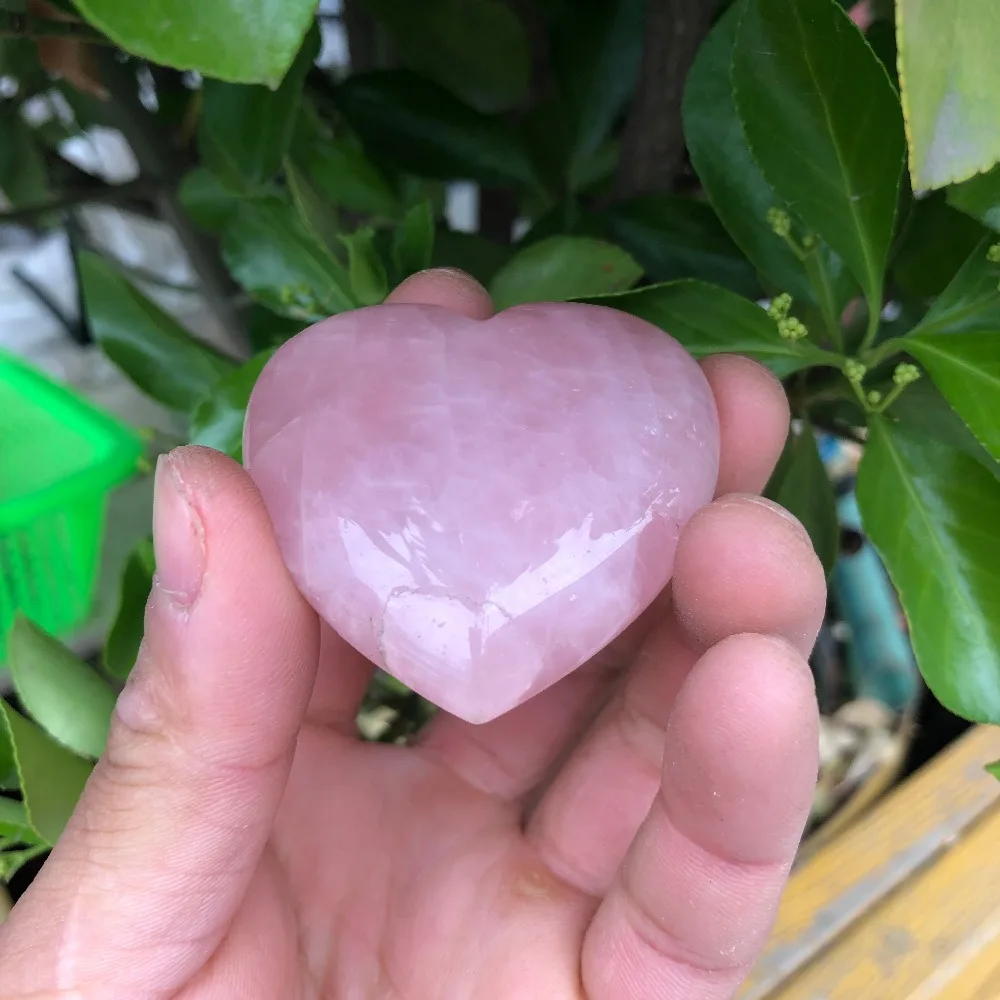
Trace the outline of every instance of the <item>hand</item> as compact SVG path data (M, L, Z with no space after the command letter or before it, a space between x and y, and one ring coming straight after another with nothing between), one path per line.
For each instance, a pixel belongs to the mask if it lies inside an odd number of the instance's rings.
M721 498L694 517L680 541L672 587L634 626L587 666L504 717L480 727L439 715L411 748L359 742L354 716L374 668L317 621L283 568L262 501L242 468L214 451L184 447L160 464L154 516L159 576L148 606L144 649L117 707L109 744L59 845L0 933L0 995L6 1000L276 1000L721 1000L732 996L764 942L808 812L817 766L817 714L807 658L824 611L824 577L803 529L788 514L758 498L787 433L788 411L779 383L752 361L720 356L704 366L718 401L722 431ZM480 317L492 308L481 287L452 271L417 275L394 293L394 301L433 302Z

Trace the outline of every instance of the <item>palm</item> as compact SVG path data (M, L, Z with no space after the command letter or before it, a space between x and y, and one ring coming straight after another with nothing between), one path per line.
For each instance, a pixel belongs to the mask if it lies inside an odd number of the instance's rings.
M522 833L519 808L472 789L440 765L398 747L356 747L346 768L340 747L332 747L329 733L306 731L301 739L290 793L283 807L272 844L280 876L271 905L280 910L286 891L294 901L296 920L283 923L283 970L275 969L275 997L291 966L297 969L308 997L398 997L402 1000L436 1000L441 997L577 997L581 940L597 902L552 877ZM275 957L247 951L233 959L270 966ZM315 787L325 790L317 803Z

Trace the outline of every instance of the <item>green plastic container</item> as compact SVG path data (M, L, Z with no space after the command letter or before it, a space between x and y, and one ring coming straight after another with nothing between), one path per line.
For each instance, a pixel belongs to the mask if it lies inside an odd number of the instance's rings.
M98 580L109 493L136 472L143 445L137 434L73 393L20 361L0 352L0 664L6 662L7 637L15 615L20 612L54 635L65 636L82 626L90 616Z

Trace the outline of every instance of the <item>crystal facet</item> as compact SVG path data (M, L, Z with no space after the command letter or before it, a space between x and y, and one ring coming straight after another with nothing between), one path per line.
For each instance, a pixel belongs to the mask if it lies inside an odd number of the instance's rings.
M244 451L248 469L264 497L285 560L299 588L321 616L347 641L392 675L441 707L470 722L486 722L520 704L580 666L640 615L670 579L679 529L713 494L718 468L718 420L711 391L698 365L673 339L646 322L606 307L532 303L478 322L435 306L383 305L339 315L313 326L281 347L258 378L247 414Z

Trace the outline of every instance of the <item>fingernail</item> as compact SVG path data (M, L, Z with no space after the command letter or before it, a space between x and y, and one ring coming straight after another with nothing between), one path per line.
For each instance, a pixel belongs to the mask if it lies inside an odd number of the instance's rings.
M725 501L731 500L737 503L750 503L764 508L776 514L796 527L803 536L808 538L808 533L801 521L785 508L778 504L757 494L730 494L721 499Z
M203 525L192 503L176 463L170 455L160 455L155 471L153 521L156 568L155 581L157 588L177 606L188 607L196 600L201 587L205 566L205 551Z

